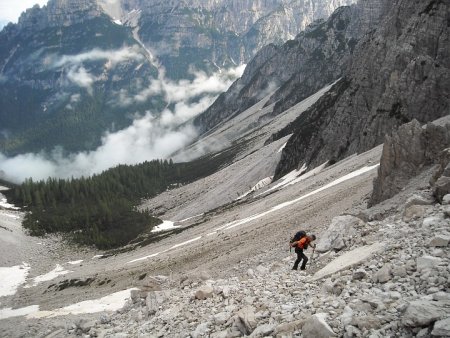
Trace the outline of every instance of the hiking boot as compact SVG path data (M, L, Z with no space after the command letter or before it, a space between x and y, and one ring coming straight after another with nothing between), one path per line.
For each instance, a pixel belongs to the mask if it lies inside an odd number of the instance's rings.
M300 270L306 270L306 268L300 268Z

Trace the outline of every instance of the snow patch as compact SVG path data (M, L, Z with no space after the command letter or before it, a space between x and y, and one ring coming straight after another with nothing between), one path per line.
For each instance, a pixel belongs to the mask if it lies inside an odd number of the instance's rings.
M174 222L165 220L163 220L163 223L153 228L151 232L157 232L174 229L180 227L174 225Z
M49 281L61 275L68 274L66 273L74 272L69 270L65 270L61 265L57 264L55 269L43 275L38 276L34 278L32 283L25 286L25 288L28 288L36 286L40 283L44 282L45 281Z
M169 248L169 249L146 256L129 261L127 264L133 263L139 261L145 260L149 258L154 257L160 254L165 253L178 247L183 246L198 240L202 238L202 236L197 236L199 237L194 238L178 244L176 244Z
M7 209L19 210L21 208L16 207L12 204L8 203L6 198L1 194L0 195L0 207Z
M251 193L254 192L271 184L273 179L273 176L270 176L263 179L258 182L248 191L242 195L237 198L236 200L239 200L245 197Z
M277 152L278 153L279 153L286 147L287 143L286 141L279 149Z
M177 248L181 246L183 246L195 241L196 241L202 238L202 236L198 236L198 237L191 239L181 243L175 245L170 248L169 250Z
M20 217L16 215L11 214L0 211L0 215L7 217L9 217L15 219L20 219Z
M82 260L75 260L77 261L72 261L68 262L68 264L75 265L79 264L84 261Z
M300 169L296 169L290 172L281 178L280 177L279 183L272 187L268 190L267 191L278 189L287 185L291 182L293 181L306 171L307 169L306 165L304 164Z
M98 299L84 301L61 308L50 311L39 311L32 313L27 316L27 319L40 318L46 318L66 315L73 314L81 314L94 313L106 311L115 311L121 309L129 298L132 290L139 290L136 288L132 288L125 290L114 293Z
M91 258L93 259L98 259L103 257L105 255L99 254L101 255L96 255Z
M6 308L0 309L0 320L13 317L24 316L28 315L35 312L39 311L39 305L31 305L31 306L15 309L10 308Z
M24 264L10 267L0 267L0 297L5 296L13 295L17 292L17 288L24 283L31 267L26 263L22 263Z
M182 220L178 221L178 223L182 223L194 218L199 217L204 215L204 213L202 213L197 215L196 215L186 218Z
M146 256L136 259L130 261L127 263L133 263L139 261L146 260L146 259L154 257L160 254L162 252L159 252Z

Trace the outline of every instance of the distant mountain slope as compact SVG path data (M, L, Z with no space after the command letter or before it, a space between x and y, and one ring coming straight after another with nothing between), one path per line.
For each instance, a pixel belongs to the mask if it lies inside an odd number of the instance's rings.
M8 25L0 34L0 151L10 153L50 149L59 144L72 151L94 147L99 144L101 136L105 131L123 127L130 124L132 116L126 116L131 112L143 112L150 107L150 102L135 102L130 106L125 106L119 94L125 89L132 89L139 84L134 79L140 78L139 87L149 86L151 79L157 77L158 71L150 61L148 54L133 37L131 30L116 24L91 1L85 1L78 4L62 4L58 1L50 1L45 11L36 7L26 12L20 19L18 25ZM162 98L155 95L152 107L162 107Z
M207 76L217 71L247 62L261 47L270 42L280 43L293 36L315 19L328 16L337 7L355 0L297 0L289 1L273 0L261 2L250 0L244 1L206 0L186 1L100 0L50 0L47 6L30 8L20 18L18 24L9 24L0 33L0 152L10 155L32 151L51 150L56 146L63 146L67 151L90 150L100 145L101 138L105 133L129 126L134 118L150 112L156 116L165 108L172 109L176 102L165 96L163 80L195 79L197 71L203 71ZM199 93L193 100L202 99Z
M287 1L277 0L256 1L252 0L196 0L192 1L130 0L120 0L123 22L137 28L138 34L143 43L150 48L167 70L167 75L172 78L189 77L191 67L207 71L214 71L219 68L234 66L248 62L261 48L270 43L281 44L292 38L315 20L328 17L337 7L354 3L356 0L291 0Z
M384 135L394 130L403 123L416 119L422 123L450 114L450 4L445 1L436 0L420 1L380 1L386 14L374 30L369 31L356 47L348 70L340 82L308 111L301 115L295 123L294 134L283 151L282 158L277 168L276 177L280 177L294 168L305 164L310 168L326 161L337 161L351 154L367 150L383 142Z
M294 40L290 40L281 46L270 45L262 49L248 65L242 77L225 93L220 95L214 104L203 114L198 116L194 122L202 132L206 132L227 119L244 111L269 93L277 89L267 104L275 104L272 116L280 113L313 94L326 85L336 80L343 75L348 65L357 42L379 19L383 14L383 9L379 4L362 1L357 5L339 8L333 13L329 19L316 22L308 27L305 31L298 34Z

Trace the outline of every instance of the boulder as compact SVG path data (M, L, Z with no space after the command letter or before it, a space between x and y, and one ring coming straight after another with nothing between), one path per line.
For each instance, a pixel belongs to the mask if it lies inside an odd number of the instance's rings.
M380 328L381 324L381 323L380 319L372 315L365 315L367 316L357 317L353 317L352 324L351 322L352 325L357 327L361 330L368 330Z
M337 336L326 321L327 313L318 313L313 315L308 319L306 321L302 329L302 334L304 338L327 338Z
M446 317L450 314L450 309L443 302L424 299L419 299L409 303L403 316L402 322L405 326L414 327L422 327L427 326L436 321Z
M251 333L250 337L260 338L258 337L267 337L271 335L274 331L275 329L275 325L273 324L264 324L259 326Z
M429 198L423 196L421 195L415 194L409 198L408 199L405 204L405 208L407 208L413 205L429 205L433 204L433 200L432 200Z
M373 277L374 282L382 283L386 283L388 281L392 278L392 268L391 264L385 264L382 268L375 273Z
M436 321L436 322L431 333L434 336L442 336L446 337L450 336L450 317L440 320Z
M333 249L338 250L343 249L346 245L346 240L357 234L357 229L365 224L362 220L354 216L348 215L335 217L326 231L320 235L317 243L316 250L319 252L325 252Z
M352 275L352 280L360 280L364 279L367 275L367 272L363 269L359 269L355 271L354 271Z
M442 259L440 258L427 255L417 258L416 265L416 267L417 271L421 272L428 269L432 269L436 268L440 263L441 265Z
M431 247L447 247L450 241L450 236L446 235L435 235L430 241L428 245Z
M233 323L233 329L238 331L242 333L242 335L250 335L256 327L257 325L254 312L252 307L245 307L238 312L234 318Z
M341 316L340 315L340 319L344 327L351 324L353 318L354 312L349 306L345 306L344 310Z
M194 332L191 333L192 338L196 338L203 337L208 333L210 324L207 322L198 324Z
M289 334L291 334L296 331L302 328L305 323L304 319L300 320L298 320L290 322L279 324L276 328L274 333L278 336L279 335L283 336Z
M442 201L442 204L445 205L450 205L450 193L448 195L447 193L444 197L443 195Z
M224 324L228 321L230 317L230 313L226 312L221 312L219 313L214 315L213 318L214 322L216 325L220 325Z
M334 274L339 271L346 269L355 265L357 265L366 260L376 253L381 252L384 248L385 243L375 242L374 244L361 247L355 249L345 253L335 259L313 275L312 281L318 280L329 276Z
M433 188L433 192L435 197L440 203L444 204L444 200L443 200L446 195L450 194L450 147L441 152L440 157L440 161L439 166L433 176L430 182Z
M401 266L394 266L391 271L393 276L399 277L403 277L407 276L407 270L405 266L403 265L399 265Z
M203 300L212 297L213 295L214 290L213 289L211 286L203 286L195 292L195 298L201 300Z
M403 221L404 221L408 223L415 219L421 218L425 216L426 211L425 207L421 205L414 205L405 209L403 213Z

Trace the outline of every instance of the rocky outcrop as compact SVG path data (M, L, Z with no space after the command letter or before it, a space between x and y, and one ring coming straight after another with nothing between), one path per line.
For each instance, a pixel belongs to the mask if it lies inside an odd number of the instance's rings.
M26 30L30 33L47 28L51 27L68 26L88 21L96 17L103 15L103 12L96 0L77 0L73 1L63 0L50 0L42 11L38 5L25 11L20 17L18 21L18 26L21 31Z
M439 157L440 159L438 168L435 173L430 182L432 186L434 191L434 195L440 203L448 203L448 201L446 202L445 196L449 196L447 195L450 194L450 148L448 148L443 150Z
M349 155L365 151L383 142L385 134L389 134L403 124L416 119L423 124L448 114L450 103L450 53L447 47L450 36L448 22L449 2L432 0L424 1L384 1L377 2L382 5L384 16L377 26L365 35L355 47L349 69L344 73L345 89L339 82L327 95L339 95L333 104L318 111L313 107L299 117L302 121L284 149L282 157L276 172L275 179L304 164L310 168L328 161L335 162ZM325 97L314 105L319 107L329 97Z
M450 123L444 127L428 123L424 129L417 120L416 120L401 126L397 132L394 132L392 136L387 136L385 141L378 171L378 176L374 181L373 191L370 204L373 205L393 196L401 190L412 177L428 166L439 163L445 157L441 156L442 150L450 145ZM436 181L437 193L441 200L443 196L447 193L445 189L445 165L441 173Z

